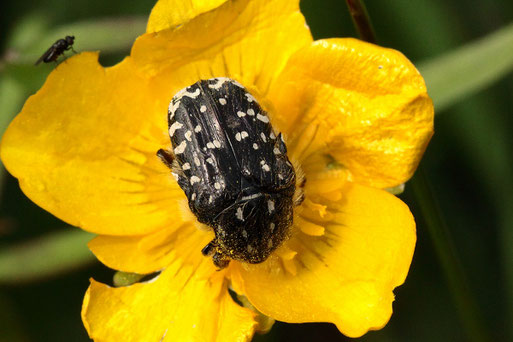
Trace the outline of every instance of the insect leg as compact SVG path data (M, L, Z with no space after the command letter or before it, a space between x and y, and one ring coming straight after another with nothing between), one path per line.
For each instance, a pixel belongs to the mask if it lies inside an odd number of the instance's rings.
M174 157L170 152L166 151L163 149L159 149L156 154L161 160L164 164L170 168L172 168Z
M229 262L230 262L230 258L226 256L217 249L217 243L213 240L207 244L201 251L203 255L208 256L212 256L213 262L216 267L220 270L228 266Z
M212 257L214 265L220 270L226 268L230 262L230 258L226 256L219 252L216 252Z
M205 256L213 256L216 251L216 245L215 240L213 240L207 244L201 251L201 253Z

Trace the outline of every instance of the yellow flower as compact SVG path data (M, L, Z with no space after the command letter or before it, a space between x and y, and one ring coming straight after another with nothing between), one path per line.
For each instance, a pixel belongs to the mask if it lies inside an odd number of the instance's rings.
M118 270L143 274L162 271L154 280L115 289L92 280L84 300L82 318L91 337L98 341L247 341L258 328L255 312L234 302L227 289L232 288L262 313L283 322L333 322L343 334L354 337L384 326L392 315L393 289L405 281L415 246L415 222L406 205L383 189L399 185L410 179L433 132L433 108L421 76L401 53L352 39L313 40L296 1L286 0L180 1L160 0L150 16L147 33L138 38L129 57L111 68L99 66L96 53L80 53L57 66L39 92L28 99L21 113L14 119L2 140L1 157L9 171L18 178L23 192L40 206L70 224L99 235L88 246L105 265ZM199 252L213 238L213 232L201 228L187 207L185 195L155 153L170 146L166 118L169 101L177 91L202 79L226 76L237 80L250 90L268 112L274 128L285 135L290 157L306 176L305 201L295 209L291 237L262 264L246 264L233 260L226 269L217 272L211 260Z

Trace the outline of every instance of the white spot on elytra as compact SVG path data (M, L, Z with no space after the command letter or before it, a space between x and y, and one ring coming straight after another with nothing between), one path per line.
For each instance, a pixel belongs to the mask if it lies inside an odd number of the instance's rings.
M184 152L187 145L186 141L182 141L174 150L175 155L176 154L180 154Z
M265 142L267 142L267 139L264 133L262 132L260 135L262 140Z
M213 158L209 157L205 160L212 165L214 165L214 161Z
M189 129L184 135L186 139L186 140L191 141L193 140L191 138L192 134L192 133Z
M280 155L281 153L281 152L276 146L273 150L274 154L276 155Z
M191 167L189 163L184 163L182 166L182 170L189 170Z
M187 93L187 89L185 88L182 89L176 93L174 97L173 96L173 100L177 101L178 102L184 95L186 91Z
M207 148L213 149L214 148L215 148L214 144L212 142L208 142L207 144Z
M270 134L270 138L274 140L276 137L274 133L272 131Z
M182 97L185 96L187 96L194 99L199 96L201 92L199 88L197 88L194 92L190 92L185 89L185 92L183 92Z
M265 164L263 166L262 164L262 169L267 172L271 171L270 170L270 169L269 165Z
M241 207L238 207L236 213L237 220L238 218L239 220L244 221L243 212Z
M196 156L194 156L194 162L196 166L200 166L201 164L199 158Z
M249 135L247 131L243 131L239 133L236 133L235 137L237 141L240 141L248 137Z
M201 105L203 106L200 106L200 112L202 112L202 113L206 112L207 108L205 105Z
M273 223L271 223L270 226L270 231L272 234L275 228L275 224Z
M177 121L175 121L169 128L169 133L170 137L173 137L174 134L177 129L181 129L183 126L184 125Z
M213 143L215 147L220 148L221 146L220 142L218 140L214 140Z
M170 120L172 120L174 116L176 111L180 104L180 101L176 101L172 100L169 105L168 110Z
M202 126L198 125L194 128L194 132L198 133L199 132L203 129L200 127Z
M270 214L271 213L275 210L275 205L274 201L270 200L268 200L267 202L268 206L268 210Z
M210 86L208 87L217 90L226 82L231 80L225 77L220 77L212 79L216 81L215 83L207 85ZM233 83L232 81L231 83Z
M254 248L250 245L247 246L247 250L250 254L251 253L254 251Z
M239 83L238 81L234 80L230 80L231 83L239 87L244 89L244 86Z
M215 182L214 186L215 188L215 189L219 190L221 188L221 184L219 182Z
M258 144L254 143L253 144L253 149L258 150L259 147Z
M200 182L200 178L196 176L192 176L190 179L190 184L193 185L195 183Z
M269 240L267 246L268 248L272 248L273 244L273 241L271 240Z
M257 198L262 196L262 194L260 193L256 193L258 194L254 194L247 196L243 196L241 199L241 201L251 200L252 199Z
M242 117L246 116L246 113L242 112L243 111L238 111L237 113L238 117Z
M259 114L256 115L257 119L265 123L269 123L269 118L266 116Z
M245 93L245 95L247 99L248 102L256 102L256 100L251 94L247 93Z
M193 202L196 198L196 193L193 193L191 196L191 200L193 200Z
M246 240L248 238L248 234L246 230L244 228L242 231L242 235Z
M219 102L221 105L226 105L227 101L225 100L227 99L221 98L220 97Z
M212 203L213 201L213 197L211 194L209 197L209 203Z
M255 111L254 110L250 108L249 110L248 108L247 114L250 116L254 116L255 115Z

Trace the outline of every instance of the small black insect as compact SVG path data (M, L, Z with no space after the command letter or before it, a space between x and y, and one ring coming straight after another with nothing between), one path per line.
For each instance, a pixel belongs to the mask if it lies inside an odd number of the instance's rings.
M168 165L188 199L189 207L199 221L213 228L216 237L202 249L202 254L213 257L214 264L220 268L226 267L231 259L252 263L262 263L287 238L293 218L294 195L296 186L296 176L295 171L287 156L287 150L281 134L275 135L268 117L252 95L239 82L226 78L215 78L207 80L202 80L178 92L173 98L169 106L169 130L173 151L169 152L161 149L156 154Z
M69 49L73 49L72 46L74 42L75 36L67 36L63 39L59 39L36 61L35 66L42 62L47 63L54 61L56 61L59 56Z

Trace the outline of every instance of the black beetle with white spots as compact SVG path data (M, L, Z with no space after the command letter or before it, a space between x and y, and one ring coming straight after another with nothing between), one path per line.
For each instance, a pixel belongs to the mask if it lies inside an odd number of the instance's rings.
M296 173L287 156L287 150L281 134L275 135L267 114L249 92L237 81L226 78L215 78L207 80L202 80L178 92L170 102L168 120L172 151L160 150L156 153L171 170L179 185L186 194L190 209L200 222L212 228L216 237L201 250L204 255L212 256L214 264L220 269L226 267L231 259L252 263L262 263L288 237L293 218L294 195L296 187Z

